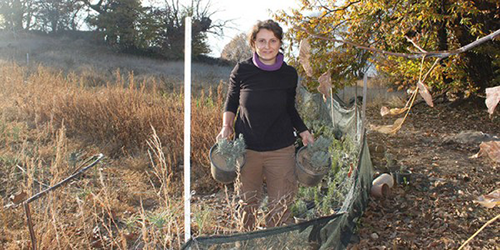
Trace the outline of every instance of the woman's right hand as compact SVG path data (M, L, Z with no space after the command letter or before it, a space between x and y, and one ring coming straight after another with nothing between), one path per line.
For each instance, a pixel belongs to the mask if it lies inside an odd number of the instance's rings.
M221 139L226 138L226 139L230 137L234 132L232 126L223 126L219 134L217 135L216 140L217 141L219 141Z

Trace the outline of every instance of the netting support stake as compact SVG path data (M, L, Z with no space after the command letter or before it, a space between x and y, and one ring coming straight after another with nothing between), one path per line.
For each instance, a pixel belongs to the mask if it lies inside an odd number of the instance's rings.
M331 113L332 125L334 129L336 128L336 124L334 114L334 97L333 88L330 88L330 98L331 104L330 102L331 106Z
M36 200L50 192L62 186L62 185L79 176L87 170L92 167L96 165L104 156L103 154L97 154L95 160L87 166L79 170L63 180L52 186L34 195L27 199L22 203L24 207L29 231L33 250L37 249L36 244L37 246L36 239L35 232L34 232L29 203Z
M32 247L31 248L32 250L36 250L37 249L36 244L36 238L33 227L29 205L29 203L28 202L24 202L24 207L26 215L27 221L28 226L31 240Z
M355 116L354 114L355 120L355 135L359 134L358 133L358 125L357 127L358 121L358 85L356 81L355 88L354 102L355 112Z
M365 71L363 78L363 100L361 113L362 119L362 128L365 128L365 124L366 116L365 114L367 101L367 74Z

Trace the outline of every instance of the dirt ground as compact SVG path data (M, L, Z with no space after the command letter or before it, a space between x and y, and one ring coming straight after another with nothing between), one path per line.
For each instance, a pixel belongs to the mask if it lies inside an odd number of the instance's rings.
M479 142L463 143L449 139L461 132L469 130L478 131L500 137L500 118L497 111L493 119L489 118L484 101L466 102L456 105L446 103L438 104L433 109L422 103L414 107L402 128L396 135L391 136L371 131L368 135L370 150L374 167L378 173L395 171L402 168L410 170L413 174L409 185L397 185L391 188L391 193L385 198L371 198L368 206L359 223L359 231L352 241L349 249L457 249L482 226L500 213L500 207L486 208L473 202L478 196L492 192L500 187L500 165L485 156L473 159L469 158L479 151ZM497 220L478 234L464 249L500 249L500 222ZM367 112L368 123L379 125L392 124L395 118L380 117L380 106L369 108Z

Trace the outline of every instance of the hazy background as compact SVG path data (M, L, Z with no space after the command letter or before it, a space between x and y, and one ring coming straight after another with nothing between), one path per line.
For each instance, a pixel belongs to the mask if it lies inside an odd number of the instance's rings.
M261 0L245 1L223 0L217 0L213 1L204 1L204 3L208 3L213 7L209 8L214 11L213 20L231 20L231 23L224 29L224 33L222 37L214 34L209 34L208 39L212 52L208 55L216 58L220 57L222 51L225 45L229 43L233 37L241 33L247 33L248 31L257 20L265 20L271 18L271 13L281 10L287 11L291 8L297 8L298 4L296 0ZM157 5L162 3L164 1L154 0L147 0L142 2L146 5ZM192 2L188 0L182 0L178 2L184 5L188 5ZM286 26L282 28L286 30Z

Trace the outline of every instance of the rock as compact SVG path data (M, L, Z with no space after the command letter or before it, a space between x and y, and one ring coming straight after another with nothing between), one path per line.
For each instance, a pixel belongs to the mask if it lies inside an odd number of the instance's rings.
M474 144L478 145L482 142L491 141L500 141L500 138L496 136L487 134L479 131L466 130L468 131L463 131L458 134L444 137L443 142L447 144L451 143L464 144Z
M379 237L377 233L373 233L370 235L372 239L377 240Z

